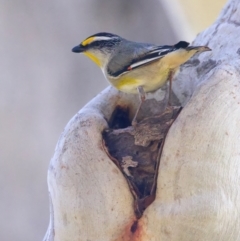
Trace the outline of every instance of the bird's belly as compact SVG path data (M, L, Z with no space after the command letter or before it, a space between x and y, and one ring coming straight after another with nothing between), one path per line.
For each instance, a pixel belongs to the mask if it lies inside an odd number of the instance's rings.
M149 92L154 91L158 89L164 85L168 79L170 69L166 68L155 66L155 68L149 66L145 66L140 69L137 69L127 73L121 76L118 80L112 80L109 82L119 90L128 93L138 93L137 88L138 86L142 86L145 92Z

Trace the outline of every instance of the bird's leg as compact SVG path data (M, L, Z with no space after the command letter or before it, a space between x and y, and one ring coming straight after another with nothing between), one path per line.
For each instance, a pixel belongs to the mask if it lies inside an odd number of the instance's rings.
M137 121L136 121L138 113L140 109L142 104L145 100L146 97L145 94L144 90L142 86L138 86L137 88L139 96L140 102L134 117L132 121L132 124L133 126L137 124Z

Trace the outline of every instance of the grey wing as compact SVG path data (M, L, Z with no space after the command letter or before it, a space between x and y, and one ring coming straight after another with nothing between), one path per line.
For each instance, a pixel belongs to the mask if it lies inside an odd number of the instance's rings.
M132 63L136 62L136 60L140 59L144 56L150 51L156 48L157 46L146 44L137 43L128 41L129 42L123 42L118 48L114 54L108 65L108 67L107 72L112 76L116 77L124 73L129 71L129 68Z
M160 59L167 55L167 54L180 48L185 48L188 46L188 42L181 41L175 45L171 46L167 45L163 46L157 46L148 44L144 44L132 42L122 43L123 45L118 47L120 48L114 53L114 57L109 61L107 72L112 76L117 77L132 70Z

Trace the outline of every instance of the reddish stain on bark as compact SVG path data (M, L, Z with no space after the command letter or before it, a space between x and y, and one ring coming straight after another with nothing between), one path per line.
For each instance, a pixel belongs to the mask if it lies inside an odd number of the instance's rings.
M120 234L118 238L113 241L144 241L148 240L145 238L147 238L143 230L143 226L140 221L140 220L133 219L126 225L124 229Z

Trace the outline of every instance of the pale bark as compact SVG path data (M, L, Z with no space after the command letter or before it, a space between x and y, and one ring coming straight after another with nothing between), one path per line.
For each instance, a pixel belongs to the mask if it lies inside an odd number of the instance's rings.
M108 127L107 123L116 105L129 105L133 112L133 104L137 101L136 97L120 93L112 88L108 88L96 97L77 114L66 127L58 143L49 169L48 180L50 199L52 210L50 216L51 221L44 241L170 241L230 241L240 240L240 194L239 190L240 182L240 21L240 1L232 0L226 6L218 20L208 29L199 35L193 45L207 45L214 50L210 53L205 53L194 59L184 66L175 80L174 90L179 99L185 106L168 133L162 154L157 185L157 193L155 201L147 208L139 222L135 232L130 231L135 219L133 208L133 199L126 181L122 174L106 154L102 147L102 131Z

